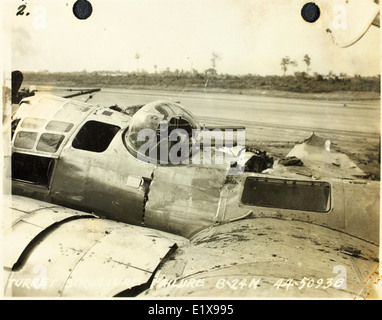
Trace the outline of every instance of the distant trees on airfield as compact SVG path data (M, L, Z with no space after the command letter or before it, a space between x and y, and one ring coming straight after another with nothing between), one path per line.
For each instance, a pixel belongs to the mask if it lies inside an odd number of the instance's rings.
M203 72L193 69L187 71L183 70L166 68L162 71L157 68L151 73L142 70L131 72L114 71L74 72L24 72L24 83L36 85L46 85L70 87L105 87L138 88L150 87L150 89L173 88L205 89L207 82L208 88L227 89L238 89L276 90L309 93L332 92L337 91L380 92L380 76L370 77L363 77L359 75L349 76L343 73L336 75L331 71L325 75L314 72L310 74L304 71L288 72L284 75L270 75L264 76L253 74L238 75L226 74L220 74L213 68L209 68Z
M311 73L311 57L306 53L301 60L305 65L305 71L293 71L298 65L297 61L292 59L288 56L281 58L280 64L282 75L268 75L264 76L253 74L238 75L217 73L217 62L223 58L218 52L212 52L210 61L212 66L201 72L191 66L190 70L177 69L172 70L168 67L160 71L157 64L153 66L154 72L148 72L141 68L131 72L118 71L99 71L89 72L85 70L78 72L58 72L52 73L47 70L36 72L24 72L24 82L36 85L46 85L72 87L105 87L138 88L163 89L174 88L201 89L206 90L206 88L248 90L274 90L305 93L320 93L342 91L369 92L380 93L380 75L372 77L363 77L359 75L350 76L345 73L336 74L330 70L326 75L315 72ZM137 66L141 56L138 51L134 56Z

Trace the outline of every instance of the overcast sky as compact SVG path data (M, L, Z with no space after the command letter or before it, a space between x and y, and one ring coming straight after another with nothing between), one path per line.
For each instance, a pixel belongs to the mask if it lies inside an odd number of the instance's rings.
M25 14L16 16L17 7L26 1L14 1L6 0L5 9L11 13L12 19L4 19L12 43L11 58L12 68L24 71L90 71L107 70L134 71L140 68L153 73L155 64L158 71L169 69L190 70L194 68L201 72L211 67L211 58L214 51L222 58L216 61L216 68L219 73L241 74L282 75L280 64L281 58L287 56L298 62L298 66L289 68L287 73L306 70L306 66L302 59L306 53L311 57L310 71L325 74L329 72L368 75L378 75L380 71L379 55L380 45L379 29L374 27L356 44L348 48L340 48L334 44L326 32L325 11L316 23L307 23L301 17L301 8L308 1L294 0L90 0L93 7L93 14L87 20L79 20L73 15L72 8L75 1L55 0L27 0Z

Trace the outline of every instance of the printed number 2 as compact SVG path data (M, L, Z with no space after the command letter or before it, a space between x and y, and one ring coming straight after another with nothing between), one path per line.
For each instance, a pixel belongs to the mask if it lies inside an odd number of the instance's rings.
M26 7L26 5L20 5L18 8L18 13L17 11L16 16L20 15L24 15L24 11Z

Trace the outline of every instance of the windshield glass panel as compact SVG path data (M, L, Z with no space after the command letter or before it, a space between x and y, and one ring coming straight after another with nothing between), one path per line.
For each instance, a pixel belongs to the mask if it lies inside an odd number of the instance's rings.
M21 125L22 128L35 129L40 129L45 124L46 120L42 119L34 118L25 118Z
M35 142L37 138L37 132L32 132L20 131L22 132L18 132L15 139L14 144L15 147L25 149L32 149L34 146Z

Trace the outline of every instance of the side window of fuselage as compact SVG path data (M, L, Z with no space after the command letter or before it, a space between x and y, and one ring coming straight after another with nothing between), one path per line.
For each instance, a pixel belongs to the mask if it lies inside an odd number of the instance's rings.
M16 180L20 180L31 184L43 186L48 187L53 167L54 162L53 158L34 155L25 154L14 152L12 155L12 178Z
M106 150L114 137L121 128L118 126L96 121L87 121L83 126L77 134L72 143L73 148L89 151L96 152L102 152Z

